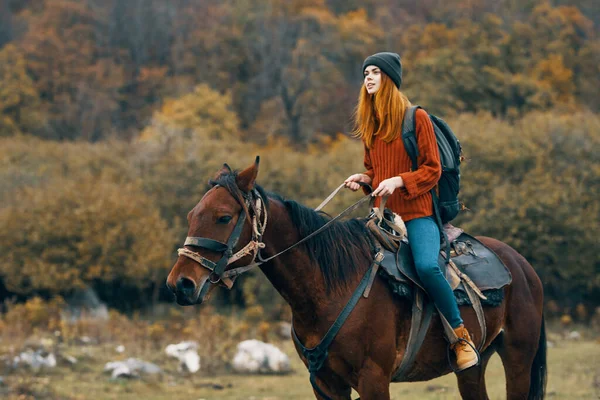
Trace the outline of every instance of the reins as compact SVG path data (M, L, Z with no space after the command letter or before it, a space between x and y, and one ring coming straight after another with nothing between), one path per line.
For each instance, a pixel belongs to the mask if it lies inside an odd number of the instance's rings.
M332 224L338 220L356 209L368 200L373 201L374 199L372 195L368 194L344 210L318 229L287 248L265 259L258 253L259 262L255 262L245 266L228 270L224 272L223 277L232 279L253 268L261 265L281 255L303 243L327 229ZM331 201L345 185L344 182L330 194L314 211L320 211L325 205ZM370 190L370 185L362 184L369 188Z
M318 229L286 248L267 258L263 258L259 251L266 247L262 240L267 224L267 209L266 204L258 190L253 189L246 193L241 193L242 200L237 198L235 192L229 191L243 206L235 226L226 243L203 237L187 237L184 246L194 246L224 254L217 262L210 261L198 253L185 248L178 249L178 254L192 259L210 271L208 281L212 284L222 283L230 289L235 278L243 273L268 262L307 241L329 228L334 223L368 201L373 205L375 199L369 184L359 183L362 187L368 188L369 193L334 217L330 219ZM306 359L310 376L310 382L316 392L325 400L333 400L317 385L316 376L327 360L329 347L361 297L367 298L384 255L377 246L372 263L348 302L317 346L310 348L304 346L292 326L293 339ZM417 301L419 295L416 295L412 313L411 328L404 357L395 375L403 377L411 366L428 331L433 308L427 305L424 316L421 309L422 302ZM465 287L474 307L482 329L482 347L485 340L486 335L484 313L476 294L483 296L476 288L472 289L467 283L471 280L466 280ZM252 236L248 244L233 255L233 249L240 238L243 226L251 216L250 209L254 212L250 221ZM373 211L380 224L384 222L398 232L403 230L393 222L385 220L384 213L387 197L383 197L379 209ZM440 316L449 342L453 344L464 339L458 337L440 311ZM342 183L313 211L318 212L334 198L346 184ZM254 254L249 265L226 270L227 266L242 258ZM453 265L450 260L450 253L446 252L447 263ZM206 291L209 286L207 283L199 295ZM477 349L467 342L477 354ZM461 272L456 270L460 277Z
M199 237L187 237L184 246L193 246L207 249L216 252L224 253L221 259L216 262L211 261L196 252L183 247L178 250L178 255L192 259L211 272L209 278L210 283L215 284L220 283L230 289L236 277L281 255L307 241L327 229L334 223L354 210L367 201L374 202L374 197L370 194L365 196L328 221L318 229L287 248L265 259L260 254L260 250L266 247L261 238L266 230L267 220L267 211L265 203L258 191L254 189L246 194L242 194L244 201L241 212L235 227L226 244L212 239ZM251 223L252 227L252 238L248 244L234 255L233 248L237 243L246 219L250 217L248 209L252 209L254 213ZM253 254L252 261L248 265L231 269L225 270L227 266L244 257ZM344 182L330 194L314 211L319 211L334 198L345 185ZM368 188L370 193L373 189L366 183L358 183L362 186Z

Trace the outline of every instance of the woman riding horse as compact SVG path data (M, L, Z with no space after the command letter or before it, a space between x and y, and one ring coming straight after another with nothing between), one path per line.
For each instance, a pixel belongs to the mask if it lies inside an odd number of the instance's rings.
M255 164L240 172L234 172L225 165L212 182L213 186L188 214L188 236L168 277L167 284L181 305L202 304L218 285L232 287L234 277L257 266L291 307L297 352L308 367L311 363L298 343L315 349L331 331L333 323L373 268L373 245L364 220L335 221L323 214L264 190L257 184L258 158ZM539 278L529 263L510 246L492 238L478 237L480 241L499 256L510 272L513 282L503 287L502 304L484 308L487 334L485 340L480 334L473 340L481 350L481 363L456 375L463 399L487 399L485 369L493 353L499 354L505 368L507 400L543 400L546 381L546 343L543 319L543 289ZM324 353L325 358L315 375L315 396L319 399L349 400L353 387L363 400L390 400L389 385L405 357L411 329L412 301L396 296L382 277L376 276L368 297L359 300ZM452 372L446 353L447 344L440 319L433 317L422 345L401 381L424 381ZM479 325L475 311L469 306L461 306L461 316L473 334Z
M363 219L339 221L275 194L266 192L256 183L259 167L259 158L244 171L234 172L226 164L211 182L212 186L188 215L188 235L166 282L181 305L202 304L218 284L230 288L239 275L257 266L291 307L296 350L310 370L315 396L319 399L349 400L353 387L363 400L390 400L390 384L406 357L411 333L413 302L394 294L382 276L372 274L377 252ZM459 336L468 337L465 329L460 327L461 317L474 335L474 342L482 351L479 365L465 346L456 347L462 367L476 364L457 375L459 390L464 399L487 399L485 369L491 356L498 352L505 368L507 398L511 400L543 399L546 383L546 343L543 319L543 287L532 266L516 251L506 244L492 238L476 238L497 255L510 272L513 281L503 287L501 304L484 308L486 335L477 334L478 320L475 310L463 305L460 313L430 260L439 250L439 231L429 220L432 204L426 192L434 186L439 176L439 163L430 121L417 112L417 135L421 157L418 171L411 171L400 141L387 141L400 131L401 114L408 103L396 88L400 86L400 62L394 54L367 58L365 84L358 109L365 136L367 174L348 179L347 186L357 190L358 181L369 180L377 184L376 195L391 195L389 205L408 221L409 236L418 265L429 272L422 280L443 314L458 330ZM452 372L447 357L441 319L434 317L423 339L422 345L400 381L424 381ZM369 296L363 283L372 281ZM345 322L337 324L343 314Z
M416 135L418 147L418 168L414 172L411 168L412 163L401 138L403 116L411 103L399 89L402 81L402 69L399 54L384 52L367 57L363 64L364 83L361 90L355 116L356 134L364 143L364 158L365 172L352 175L345 180L346 186L355 191L359 189L358 181L376 187L373 196L389 196L386 206L400 216L405 223L416 270L429 296L454 330L460 340L453 345L459 371L472 367L478 363L478 357L473 343L464 325L452 290L438 264L438 257L440 250L440 231L435 220L431 190L436 186L442 171L433 125L426 112L421 109L416 111ZM380 204L377 198L375 205Z

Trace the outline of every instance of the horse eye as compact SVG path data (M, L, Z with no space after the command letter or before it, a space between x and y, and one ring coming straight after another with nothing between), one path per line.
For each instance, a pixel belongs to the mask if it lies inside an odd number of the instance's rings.
M232 217L230 216L222 216L217 219L217 223L220 224L228 224L232 219Z

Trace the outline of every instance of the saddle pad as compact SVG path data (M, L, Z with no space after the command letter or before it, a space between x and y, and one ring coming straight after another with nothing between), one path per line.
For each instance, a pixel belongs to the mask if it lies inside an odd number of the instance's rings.
M513 281L509 271L497 255L478 240L467 234L463 233L453 242L457 249L467 249L451 259L459 269L470 278L481 291L488 292L502 288ZM406 289L414 284L424 289L420 279L416 272L409 244L402 242L399 250L396 254L383 249L385 257L381 264L382 270L392 285L393 289L403 296L408 294ZM462 282L455 290L455 296L463 302L467 298ZM446 265L441 255L439 261L442 271L446 274Z
M457 240L452 243L455 248L466 247L467 251L451 258L452 260L463 273L470 277L480 290L500 289L512 282L512 276L510 272L499 257L495 253L474 237L466 233L462 233ZM445 265L443 258L440 256L440 265Z

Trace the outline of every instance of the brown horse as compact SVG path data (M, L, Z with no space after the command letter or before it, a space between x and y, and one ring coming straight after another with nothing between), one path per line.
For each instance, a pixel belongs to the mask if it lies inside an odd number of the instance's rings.
M258 172L258 157L256 163L236 174L226 164L212 182L213 186L188 214L189 231L185 246L167 279L167 285L176 295L178 303L182 305L200 304L217 284L233 285L233 281L225 278L228 272L251 264L256 256L268 258L296 243L328 222L330 217L274 194L266 194L255 182ZM353 219L334 223L317 236L262 264L260 269L291 307L294 327L298 337L307 348L317 345L352 295L373 260L372 244L363 219ZM465 399L488 399L484 375L489 358L497 351L504 365L508 399L542 399L544 394L546 379L546 343L542 312L543 292L541 281L529 263L510 246L492 238L478 238L500 257L512 274L512 283L504 288L504 300L500 306L484 308L488 335L482 348L480 364L457 374L461 396ZM353 387L362 399L390 399L389 388L391 378L403 358L410 328L411 303L392 294L384 280L376 276L369 298L361 298L330 346L327 360L317 375L317 385L332 399L349 399ZM452 372L447 359L447 344L440 319L436 314L421 348L407 376L412 381L429 380ZM477 318L471 307L463 306L460 312L470 332L480 332ZM257 205L255 198L249 194L258 192L264 205ZM243 247L247 250L236 257L231 255ZM265 244L260 246L244 246L252 242ZM317 398L327 398L314 391ZM297 349L303 361L308 362Z

